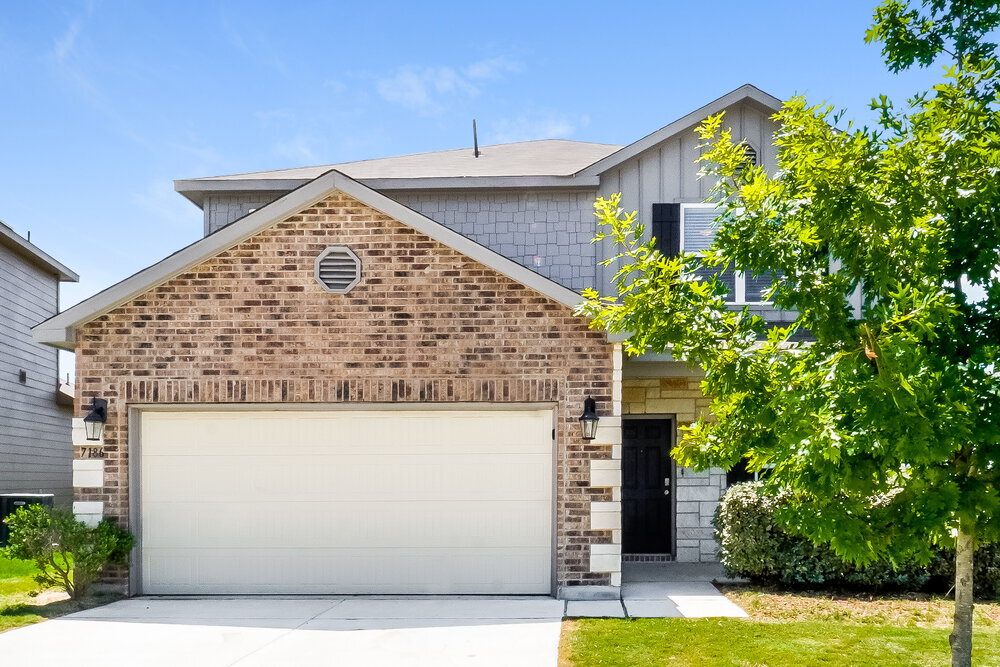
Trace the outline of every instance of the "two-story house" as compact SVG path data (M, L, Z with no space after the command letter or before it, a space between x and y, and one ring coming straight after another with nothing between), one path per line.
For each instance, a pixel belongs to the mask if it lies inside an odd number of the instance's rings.
M72 451L71 428L73 396L60 381L57 350L32 340L31 328L59 312L59 290L61 282L79 280L76 274L0 221L0 493L54 494L55 503L68 506L72 498Z
M711 243L713 207L704 203L711 185L698 177L696 124L719 110L764 166L774 166L773 120L779 100L747 84L627 146L546 140L293 169L176 181L176 189L204 211L204 238L35 328L36 341L76 351L82 412L93 397L109 401L102 460L85 462L93 485L77 489L78 512L119 518L138 534L137 559L113 580L134 593L537 593L571 597L618 596L623 560L714 561L712 516L727 478L723 470L697 472L674 465L668 455L680 427L708 408L697 372L662 355L623 358L621 344L572 313L584 287L610 288L609 270L600 265L612 248L595 244L594 198L622 191L624 205L678 250L700 249ZM732 302L760 307L762 284L737 276L732 283ZM596 400L597 430L591 439L579 419L589 396Z

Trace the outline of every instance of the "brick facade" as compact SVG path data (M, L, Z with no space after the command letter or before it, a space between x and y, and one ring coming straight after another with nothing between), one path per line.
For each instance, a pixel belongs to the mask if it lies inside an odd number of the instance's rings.
M155 403L551 402L557 407L556 505L557 577L559 586L610 584L610 574L590 571L590 545L612 543L612 531L590 528L590 503L611 501L611 489L590 486L591 459L610 459L612 447L581 441L577 419L585 396L593 395L602 414L610 413L612 396L612 349L602 333L589 330L585 319L573 316L570 309L339 192L79 328L77 343L77 380L82 404L94 395L109 399L104 487L77 489L77 502L104 502L104 515L128 521L128 406ZM314 281L314 258L329 245L347 245L361 258L363 274L360 284L347 294L330 294ZM124 571L112 572L112 583L125 583Z

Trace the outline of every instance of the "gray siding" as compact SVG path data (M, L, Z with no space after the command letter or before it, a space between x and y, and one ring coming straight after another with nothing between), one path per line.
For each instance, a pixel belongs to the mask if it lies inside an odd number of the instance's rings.
M260 208L287 193L283 192L266 192L243 191L229 193L223 192L206 195L203 203L204 223L204 235L207 236L238 219L250 213L252 209Z
M627 211L638 210L638 221L646 225L647 239L653 203L692 203L703 202L709 197L712 185L709 179L699 178L700 163L696 162L702 151L699 147L700 141L693 126L602 174L598 194L604 198L618 192L622 193L622 208ZM772 112L752 102L745 101L726 110L724 125L732 128L734 139L746 139L757 151L762 164L773 171L776 165L776 153L772 138L777 126L769 117ZM610 290L614 267L601 267L600 283ZM598 260L612 256L613 246L606 240L598 250Z
M57 313L58 304L58 282L56 276L47 273L5 247L0 245L0 493L18 492L55 493L57 503L68 504L71 498L72 471L71 410L57 406L55 399L58 379L57 349L33 343L30 328ZM27 375L26 382L20 382L19 375L23 369Z
M579 291L596 283L596 259L595 245L591 242L595 232L593 205L596 192L584 190L478 190L462 191L385 192L388 196L467 237L571 289Z

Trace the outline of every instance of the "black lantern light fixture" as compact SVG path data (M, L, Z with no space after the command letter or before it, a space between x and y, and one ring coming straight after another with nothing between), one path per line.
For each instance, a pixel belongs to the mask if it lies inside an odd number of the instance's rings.
M107 400L99 398L93 398L90 411L83 419L86 432L86 439L89 441L100 441L103 435L105 424L107 420Z
M593 440L596 436L597 427L599 419L596 413L596 401L591 397L587 397L584 402L584 410L579 419L581 426L583 440Z

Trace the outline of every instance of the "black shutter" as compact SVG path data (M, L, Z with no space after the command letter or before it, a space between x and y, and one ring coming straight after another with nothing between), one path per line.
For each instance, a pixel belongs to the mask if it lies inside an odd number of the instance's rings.
M652 219L651 232L655 240L657 249L665 256L672 257L679 255L681 246L680 231L680 204L659 203L652 205Z

